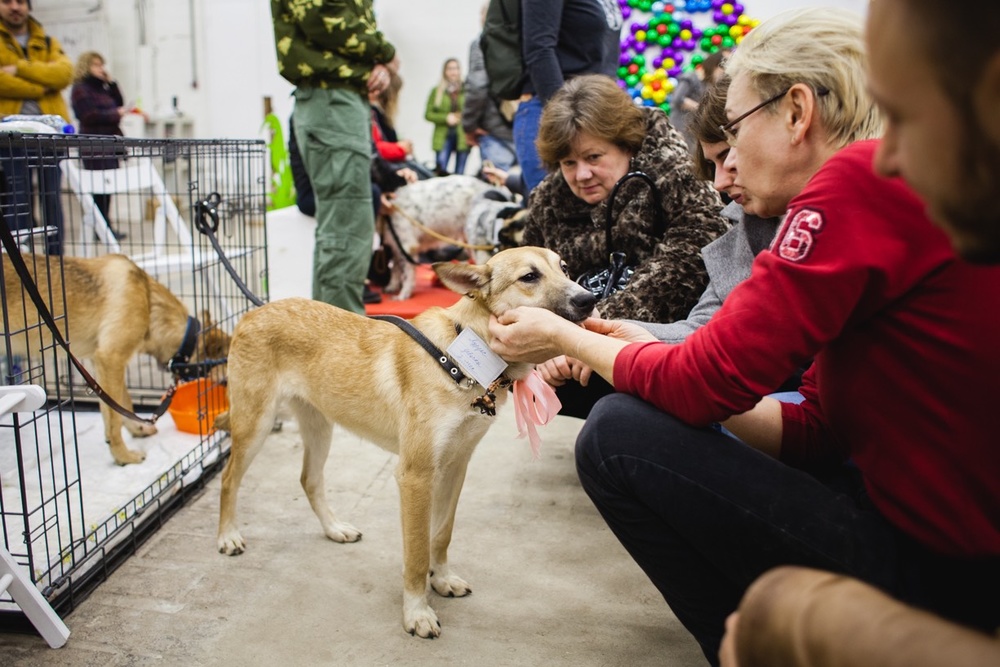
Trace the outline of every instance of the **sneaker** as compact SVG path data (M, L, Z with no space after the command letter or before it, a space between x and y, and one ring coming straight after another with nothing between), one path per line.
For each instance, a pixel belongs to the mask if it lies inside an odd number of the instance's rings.
M373 290L366 284L363 289L363 303L368 304L374 304L381 303L382 299L381 294Z

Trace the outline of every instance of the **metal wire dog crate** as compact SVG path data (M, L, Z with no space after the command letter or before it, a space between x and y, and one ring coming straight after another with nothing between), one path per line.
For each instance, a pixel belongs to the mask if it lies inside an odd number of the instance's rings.
M231 333L238 319L253 306L251 297L268 300L265 217L267 180L265 143L255 140L162 140L4 132L0 123L0 215L38 271L63 271L63 261L54 255L93 257L111 253L123 253L180 299L205 328ZM124 434L129 447L145 449L147 459L142 463L118 467L110 456L95 398L60 346L39 344L40 322L18 322L7 314L8 298L27 299L19 283L0 282L5 345L0 352L0 368L4 385L33 384L44 388L49 400L39 411L0 415L0 518L4 548L31 573L31 578L57 613L68 613L220 467L229 445L224 433L211 431L208 420L198 421L197 434L182 434L166 416L157 423L158 433L140 440ZM147 356L139 355L128 366L125 382L138 414L154 409L173 382L172 375ZM0 625L14 627L23 621L9 595L0 595ZM199 415L217 410L215 393L198 395ZM66 295L52 291L43 297L52 304ZM72 350L72 321L66 334ZM16 347L31 350L27 355L13 352ZM37 260L46 253L52 261Z

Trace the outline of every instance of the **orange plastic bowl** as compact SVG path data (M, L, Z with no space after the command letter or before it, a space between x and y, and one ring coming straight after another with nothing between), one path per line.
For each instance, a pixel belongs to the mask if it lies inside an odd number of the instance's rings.
M195 434L210 433L214 431L212 426L217 415L222 412L228 410L228 399L225 387L214 383L204 377L178 385L168 410L178 430Z

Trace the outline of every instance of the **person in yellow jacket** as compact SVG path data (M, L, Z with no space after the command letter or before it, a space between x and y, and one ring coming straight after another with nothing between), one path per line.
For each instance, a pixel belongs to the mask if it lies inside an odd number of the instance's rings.
M42 25L32 17L30 0L0 0L0 120L9 115L56 115L69 119L69 112L61 91L71 84L73 73L73 64L56 39L46 33ZM29 167L37 168L42 214L40 222L47 230L46 251L50 254L62 254L63 223L60 199L61 175L57 160L39 155L38 150L28 150L28 145L11 138L0 142L0 163L4 176L4 191L0 198L0 208L5 222L11 229L26 230L33 226L31 212L32 188Z

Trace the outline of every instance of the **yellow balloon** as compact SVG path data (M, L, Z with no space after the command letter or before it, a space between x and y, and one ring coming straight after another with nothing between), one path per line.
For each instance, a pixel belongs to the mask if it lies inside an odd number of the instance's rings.
M647 85L642 88L641 92L641 96L645 99L649 99L653 96L654 92L650 86Z
M640 79L643 84L648 84L655 79L655 74L649 72L645 72Z
M635 33L635 37L637 41L646 41L647 34L645 30L640 30Z
M730 27L729 32L730 36L734 38L741 37L743 34L743 27L738 25L733 25L735 26Z
M732 14L734 9L732 4L726 3L721 6L720 10L723 14L728 15Z
M662 89L654 92L652 98L657 104L661 104L666 101L667 97L667 92Z
M665 70L673 69L676 65L676 61L672 58L665 58L662 63L664 71Z
M737 45L741 43L744 37L745 36L741 35L733 39L736 45L737 43Z
M686 29L681 30L679 35L680 39L684 40L688 40L692 39L692 31Z
M744 14L739 17L737 21L739 25L744 26L748 25L751 23L751 19L747 16Z

